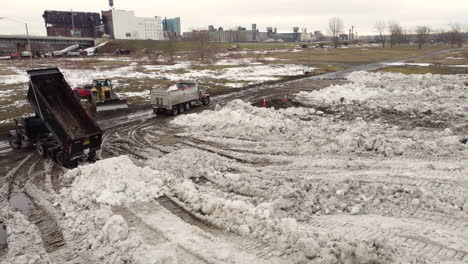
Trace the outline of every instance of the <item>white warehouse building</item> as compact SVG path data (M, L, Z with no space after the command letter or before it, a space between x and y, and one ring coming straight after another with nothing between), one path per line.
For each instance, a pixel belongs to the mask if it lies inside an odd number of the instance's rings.
M116 10L110 10L108 11L102 11L102 17L106 34L113 36L116 39L135 39L144 40L148 39L155 40L164 40L163 27L162 28L161 17L156 16L154 17L136 17L134 11Z

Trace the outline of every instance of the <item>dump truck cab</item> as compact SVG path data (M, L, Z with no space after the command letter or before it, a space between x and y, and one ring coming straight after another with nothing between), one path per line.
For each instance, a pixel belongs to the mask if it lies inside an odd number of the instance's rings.
M16 149L22 147L27 147L34 143L42 138L49 137L50 133L39 117L35 114L27 114L15 119L16 126L17 127L9 132L9 143L12 148Z

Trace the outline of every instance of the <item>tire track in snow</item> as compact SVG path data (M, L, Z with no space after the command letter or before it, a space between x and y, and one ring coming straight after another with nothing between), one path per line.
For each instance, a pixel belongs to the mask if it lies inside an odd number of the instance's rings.
M355 224L349 221L345 222L335 222L325 219L320 220L316 219L316 220L304 223L305 227L313 231L317 230L345 237L346 239L353 240L358 240L371 241L385 237L389 244L398 246L400 251L404 251L408 255L412 255L424 258L432 261L435 259L439 261L455 260L459 261L468 258L468 252L464 250L459 250L422 236L417 236L409 234L399 233L394 233L381 227L378 228ZM361 219L361 223L365 223L365 219ZM402 221L408 221L403 219L402 219Z
M172 213L188 223L197 227L229 243L234 247L238 247L245 251L258 257L259 258L264 260L268 263L287 263L286 261L276 256L277 250L258 240L224 231L220 228L209 224L198 216L185 207L184 203L179 201L176 198L164 196L157 199L160 204Z
M127 223L129 228L144 240L145 243L150 245L157 246L162 244L169 243L169 241L164 234L145 223L142 219L135 215L132 211L125 207L117 207L113 208L113 212L120 215L124 218ZM199 257L188 252L179 246L176 251L177 257L177 263L184 264L210 264L210 263Z

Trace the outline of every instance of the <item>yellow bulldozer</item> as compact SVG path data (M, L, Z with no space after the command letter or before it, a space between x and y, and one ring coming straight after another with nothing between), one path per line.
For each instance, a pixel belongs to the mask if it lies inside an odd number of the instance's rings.
M111 80L107 79L96 79L98 80L93 80L93 84L91 90L91 94L92 102L95 103L97 112L112 110L119 109L124 109L128 108L127 101L123 99L119 99L117 95L113 90L112 84Z

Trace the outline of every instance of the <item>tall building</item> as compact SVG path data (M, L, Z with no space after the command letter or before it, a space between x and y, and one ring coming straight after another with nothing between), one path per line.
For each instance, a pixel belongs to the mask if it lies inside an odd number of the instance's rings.
M101 36L104 32L101 26L101 19L99 13L84 12L64 11L54 11L46 10L43 14L44 19L47 33L47 36L58 37L78 37L97 38Z
M177 18L171 18L169 19L165 18L162 22L163 26L163 30L166 32L171 32L176 33L177 36L181 35L181 22L180 17L175 17Z
M107 11L102 11L102 16L105 32L116 39L140 39L163 40L164 38L163 30L161 22L161 18L157 16L153 17L135 17L134 11L116 10L111 10Z

